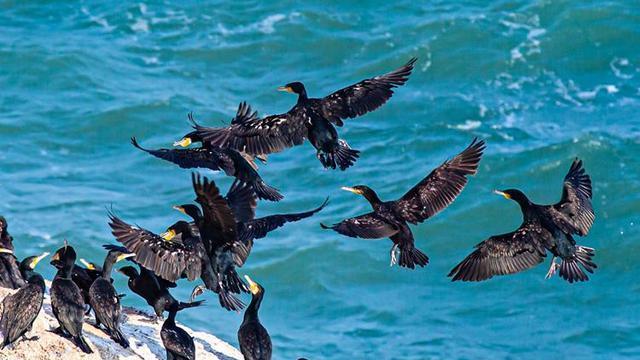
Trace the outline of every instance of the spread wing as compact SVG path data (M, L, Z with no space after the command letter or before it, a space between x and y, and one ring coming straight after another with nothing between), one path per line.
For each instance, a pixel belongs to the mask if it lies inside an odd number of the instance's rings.
M454 281L482 281L497 275L513 274L530 268L542 262L546 255L544 246L542 245L540 228L532 225L523 225L517 231L501 235L493 236L477 245L475 250L453 269L448 275Z
M256 112L251 112L251 107L244 102L239 105L237 114L228 127L216 128L202 126L193 121L193 126L198 136L210 144L224 148L231 148L254 156L268 154L281 151L287 148L302 144L307 135L307 130L303 119L285 114L275 115L259 118Z
M407 221L415 224L423 221L439 212L451 204L462 191L468 180L466 175L475 175L485 146L485 141L474 139L468 147L454 158L445 162L433 171L395 203L395 209L398 215Z
M255 209L257 205L257 197L253 188L252 187L242 183L234 183L227 193L226 198L229 207L230 207L237 222L246 222L255 218Z
M399 229L395 226L387 222L373 212L367 214L347 219L331 226L321 225L324 229L331 229L345 236L362 238L367 239L375 239L389 237L397 233Z
M196 197L195 201L201 205L203 213L205 230L200 228L201 236L205 236L205 232L210 235L215 234L219 234L226 243L232 243L237 239L236 234L236 221L233 212L229 206L226 199L221 195L219 190L213 181L209 181L206 177L202 178L199 175L192 173L192 182Z
M174 282L179 279L184 272L190 281L194 280L201 274L200 255L193 249L187 248L183 243L175 241L167 241L150 231L139 227L128 224L113 214L109 214L110 220L109 224L112 229L112 233L118 242L122 243L127 250L136 254L135 260L144 267L154 272L159 276L169 281Z
M568 233L573 233L582 236L586 235L589 231L595 219L595 215L593 209L591 201L592 197L592 190L591 179L584 169L581 160L575 159L565 177L564 182L563 194L560 202L552 206L552 217L558 226Z
M138 143L135 137L131 138L131 142L135 147L156 157L173 163L182 168L207 168L216 171L234 167L233 164L225 163L221 163L212 150L204 148L182 149L162 149L152 150L141 147Z
M320 206L309 211L296 213L271 215L245 222L239 235L240 240L245 241L249 239L259 239L265 237L270 232L283 226L288 222L294 222L309 217L322 210L328 204L328 197Z
M321 107L325 118L341 127L343 123L341 120L349 118L353 118L374 110L378 108L387 102L393 94L393 88L404 85L410 75L417 59L413 58L403 66L389 73L360 81L356 84L346 87L331 94L321 100Z

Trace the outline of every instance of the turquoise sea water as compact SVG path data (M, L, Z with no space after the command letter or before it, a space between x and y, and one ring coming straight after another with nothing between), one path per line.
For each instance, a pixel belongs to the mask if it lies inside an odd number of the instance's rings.
M318 216L286 227L257 242L247 265L240 270L263 284L267 291L260 315L273 340L275 358L346 359L482 359L640 358L640 285L637 266L640 256L640 6L635 2L532 1L388 2L306 4L247 2L132 3L0 1L0 213L8 217L19 257L58 247L66 237L86 259L103 262L102 244L114 242L107 225L106 205L127 220L158 232L181 217L169 206L193 200L188 172L141 153L128 144L134 134L146 147L168 146L189 129L185 114L192 110L201 123L216 125L231 118L239 101L248 100L262 115L287 111L296 99L274 88L297 79L306 83L310 94L320 96L361 79L393 69L415 55L420 59L410 81L380 110L349 122L339 133L363 155L347 172L323 171L309 143L273 156L260 170L266 181L282 190L285 198L281 203L260 203L259 214L309 209L331 195L331 204ZM476 284L450 283L445 274L479 242L491 235L511 231L521 220L517 206L490 193L494 188L519 187L540 203L555 202L560 196L562 179L575 155L583 159L594 184L594 202L597 218L590 235L578 242L597 249L597 271L588 283L570 285L558 278L544 280L548 263L520 274ZM331 223L369 210L365 200L338 190L343 185L369 184L386 199L397 198L440 163L465 147L475 135L487 139L488 147L479 172L452 206L414 230L418 246L432 258L427 268L413 271L388 266L390 241L359 241L320 230L319 221ZM181 312L179 321L209 331L234 344L242 316L219 309L212 295L204 309ZM221 174L205 172L226 189L231 182ZM184 282L174 294L185 299L193 285ZM123 302L142 307L141 300L130 294ZM128 292L123 276L115 276L118 289ZM54 271L48 264L41 269L51 279Z

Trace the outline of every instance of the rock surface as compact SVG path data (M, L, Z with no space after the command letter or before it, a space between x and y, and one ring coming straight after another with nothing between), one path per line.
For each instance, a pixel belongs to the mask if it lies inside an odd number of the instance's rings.
M83 354L72 342L49 331L56 328L58 324L51 311L50 297L46 294L41 312L33 325L32 331L27 333L27 337L37 336L38 340L24 341L20 340L15 344L0 351L0 360L10 359L15 360L19 359L40 360L50 359L63 360L84 359L88 360L95 359L111 360L116 359L166 359L166 354L160 336L162 321L155 322L150 314L139 310L127 307L123 307L123 321L122 330L132 346L128 349L124 349L109 338L102 330L94 327L95 321L92 315L85 318L83 329L86 338L93 350L94 354ZM178 324L193 336L196 347L196 359L201 360L216 360L243 359L241 353L232 346L212 335L203 332L193 331L183 325ZM5 296L11 294L14 290L0 288L0 305Z

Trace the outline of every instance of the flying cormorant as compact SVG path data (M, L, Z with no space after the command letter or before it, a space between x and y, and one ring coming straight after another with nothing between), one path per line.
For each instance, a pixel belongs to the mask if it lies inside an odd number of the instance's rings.
M391 266L397 262L400 266L413 269L416 265L423 267L428 263L428 257L415 247L413 235L407 223L416 224L422 222L431 217L450 205L461 192L466 184L468 175L475 175L485 146L485 141L474 139L468 147L454 158L443 163L398 200L383 202L372 189L364 185L343 188L343 189L365 197L373 208L372 212L345 220L332 226L321 224L324 229L332 229L343 235L368 239L375 239L388 237L395 243L391 249ZM398 262L396 255L398 249L401 255Z
M233 120L228 127L218 128L203 127L193 122L197 134L206 141L224 148L229 147L253 155L264 155L281 151L286 148L302 144L307 138L316 149L318 158L325 168L339 168L344 170L352 165L359 156L359 151L351 149L346 141L339 138L336 128L331 123L341 127L344 119L354 118L379 108L391 98L394 88L405 84L412 71L417 59L413 58L403 66L389 73L364 80L335 92L323 98L309 98L304 85L300 82L293 82L278 88L279 90L298 94L297 104L285 114L273 115L261 119L245 104L241 104L239 108L249 108L245 112L252 115Z
M488 279L494 276L517 273L530 268L542 262L548 250L553 256L546 278L550 278L559 268L559 276L571 283L579 281L587 281L588 277L581 268L591 273L597 266L592 261L594 249L576 244L573 235L583 236L587 235L595 219L591 201L592 193L591 179L586 173L580 160L575 159L564 179L563 192L560 202L552 205L540 205L532 203L522 191L514 189L494 192L518 203L523 215L523 222L517 230L505 234L493 236L477 245L475 250L451 271L448 276L454 281L479 281ZM557 257L561 258L560 265L554 261Z
M43 302L45 286L44 280L42 276L34 271L37 264L50 253L46 252L39 256L31 256L24 259L20 264L20 270L23 278L27 280L27 284L15 293L11 295L6 296L2 303L3 305L2 317L0 319L0 332L4 337L0 349L15 342L21 337L25 340L34 340L38 338L27 339L25 335L27 331L31 331L32 325L40 311Z

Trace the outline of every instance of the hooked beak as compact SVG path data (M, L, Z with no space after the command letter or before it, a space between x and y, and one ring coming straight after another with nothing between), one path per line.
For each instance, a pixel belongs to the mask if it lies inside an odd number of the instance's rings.
M494 190L494 193L498 195L500 195L507 199L511 199L511 196L508 194L502 191L496 190Z
M359 190L351 187L341 187L341 190L352 192L352 193L360 195L362 194L362 191Z
M187 146L191 145L192 141L190 137L185 137L179 141L174 142L173 145L174 146L189 147Z
M289 86L281 86L277 88L278 91L282 91L286 92L293 93L293 89Z
M0 246L0 253L14 254L13 253L13 251L5 248L1 248Z
M259 292L259 288L258 284L251 279L248 275L244 275L244 277L249 284L249 291L254 295L258 293Z
M40 261L50 254L49 252L45 252L39 256L32 261L29 265L31 269L34 269Z
M186 212L182 206L179 206L177 205L172 207L173 209L178 211L184 214L186 214Z
M91 270L95 270L95 266L84 259L82 258L78 260L88 269Z
M172 229L160 234L160 237L164 239L165 241L169 241L173 239L176 235L176 234L175 230Z
M120 254L116 259L116 263L128 258L134 257L137 254L133 253L129 253L125 254Z

